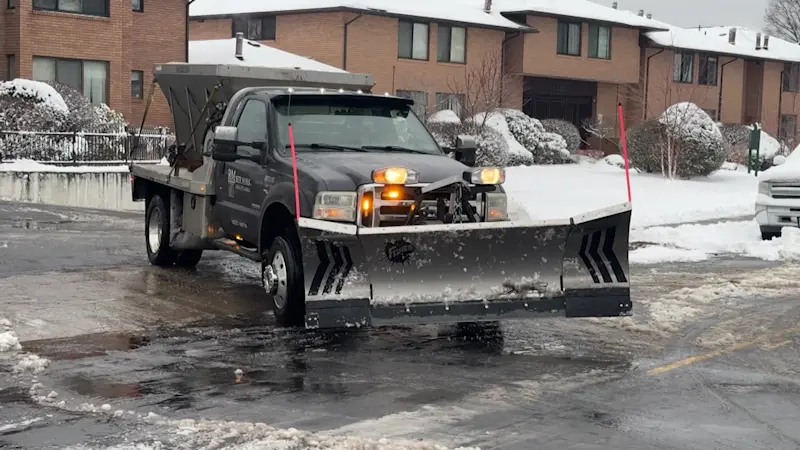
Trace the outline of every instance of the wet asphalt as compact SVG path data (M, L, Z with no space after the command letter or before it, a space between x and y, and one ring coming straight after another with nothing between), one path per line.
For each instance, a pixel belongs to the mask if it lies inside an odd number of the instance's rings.
M648 314L652 299L719 279L765 288L731 304L723 294L698 317L674 328L653 330L621 325L618 320L546 320L488 325L461 334L454 327L416 326L329 333L277 329L261 293L257 267L232 255L208 253L195 271L161 270L147 265L141 215L0 202L0 313L12 321L26 351L52 360L40 374L14 373L0 358L0 448L110 448L116 445L159 442L162 448L225 448L211 444L245 445L249 437L230 434L191 442L168 427L136 419L151 412L173 419L203 419L266 423L272 426L376 438L384 437L434 441L449 446L477 446L488 449L800 449L800 355L800 287L792 282L796 274L777 263L724 257L705 263L634 267L634 301L644 300L633 316ZM67 406L33 402L31 383L39 383L40 396L54 391ZM81 404L109 405L111 411L126 411L121 417L70 410ZM784 269L783 280L746 276ZM724 337L717 346L700 345Z

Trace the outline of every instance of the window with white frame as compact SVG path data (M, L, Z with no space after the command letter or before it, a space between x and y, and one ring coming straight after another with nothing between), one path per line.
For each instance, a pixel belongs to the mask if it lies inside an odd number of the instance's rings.
M674 57L673 80L680 83L693 83L694 67L695 54L692 52L680 51L676 51Z
M92 104L107 103L108 77L108 62L102 61L79 60L34 56L32 61L33 79L37 81L56 82L69 86L83 93Z
M465 63L466 53L466 29L462 27L449 26L440 24L438 25L437 42L437 62Z
M416 115L424 120L427 110L427 97L426 93L422 91L404 90L396 90L396 96L410 99L414 101L414 106L413 104L412 109Z
M144 95L144 71L131 71L131 94L133 98L141 99Z
M440 93L436 93L436 111L450 110L454 112L457 116L461 117L463 107L465 100L465 94Z
M429 24L402 20L399 21L398 36L398 57L406 59L428 60L429 38Z
M109 0L32 0L33 9L65 12L79 14L101 16L109 17Z
M599 59L611 59L611 27L597 24L589 24L589 57Z

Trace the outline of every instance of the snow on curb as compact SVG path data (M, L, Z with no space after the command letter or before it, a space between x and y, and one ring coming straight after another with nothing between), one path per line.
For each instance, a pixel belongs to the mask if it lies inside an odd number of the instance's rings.
M16 334L12 328L12 323L7 319L0 315L0 363L11 366L11 372L15 374L23 374L28 372L37 373L41 372L48 366L50 361L37 355L24 352Z

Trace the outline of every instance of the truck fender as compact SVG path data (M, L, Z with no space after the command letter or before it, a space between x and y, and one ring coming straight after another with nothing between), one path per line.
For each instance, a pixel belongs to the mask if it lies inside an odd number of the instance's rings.
M267 212L270 207L278 204L285 208L291 215L291 217L295 217L295 206L294 187L292 183L288 182L279 182L272 187L263 202L261 206L259 230L264 230L265 222L270 220L267 216ZM313 200L311 199L301 191L301 215L307 215ZM259 252L266 250L261 246L267 246L270 244L259 239Z

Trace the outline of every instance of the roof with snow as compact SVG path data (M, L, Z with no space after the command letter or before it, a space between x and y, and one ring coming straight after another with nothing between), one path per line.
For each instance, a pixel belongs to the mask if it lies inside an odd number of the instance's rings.
M483 10L484 0L309 0L292 0L283 2L259 0L195 0L190 7L190 17L208 17L255 13L299 13L347 10L368 14L439 20L481 27L509 30L534 30L524 25L521 25L504 17L498 12L487 13Z
M756 43L758 31L743 27L721 26L714 27L680 28L671 26L669 31L648 32L644 35L656 45L665 47L683 49L747 58L794 62L800 62L800 46L770 35L768 49L756 50ZM729 44L729 33L732 28L736 29L735 44Z
M235 58L236 38L229 39L207 40L195 40L189 42L189 62L197 64L214 64L252 66L309 70L328 72L347 73L344 70L301 56L271 47L254 41L244 40L242 52L243 60Z
M521 13L558 16L559 17L568 17L593 21L603 22L635 28L651 30L668 30L664 23L626 11L608 7L589 0L493 0L493 8L505 14Z
M521 13L565 17L597 21L650 30L667 30L659 22L621 10L611 8L586 0L493 0L490 13L484 11L485 0L294 0L282 2L259 0L195 0L190 7L190 15L197 18L252 13L286 13L319 12L329 10L349 10L370 14L438 20L488 28L533 31L533 29L504 17L504 14Z

